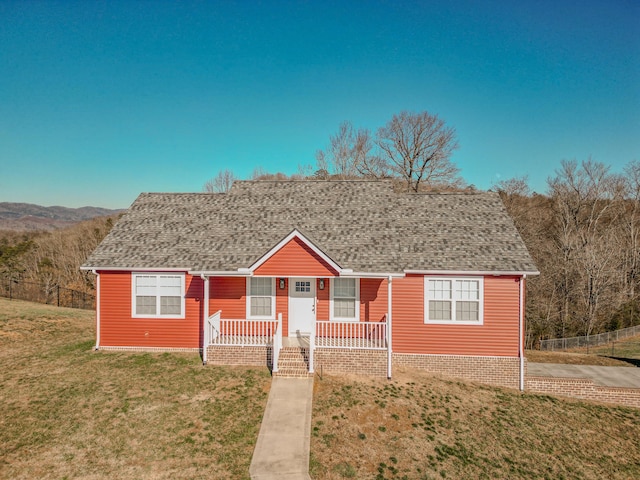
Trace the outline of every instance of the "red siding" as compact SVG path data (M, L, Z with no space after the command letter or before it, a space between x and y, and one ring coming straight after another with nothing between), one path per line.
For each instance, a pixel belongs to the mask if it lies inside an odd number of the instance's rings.
M360 321L378 322L382 320L388 309L388 295L387 280L379 279L372 279L362 278L360 281Z
M408 276L393 281L393 351L399 353L445 354L500 356L518 356L519 290L518 277L484 277L484 325L425 325L424 320L424 278L420 276Z
M174 348L197 348L201 346L202 330L201 317L202 280L198 277L185 276L186 292L185 319L141 318L132 318L132 281L130 272L100 272L100 346L109 346L169 347Z
M254 274L263 276L286 277L294 276L303 277L311 277L334 276L338 273L330 267L324 260L303 242L299 238L294 237L263 264L255 270Z
M285 288L280 290L279 283L279 279L276 279L276 318L279 313L282 313L282 332L286 337L288 330L288 296L289 280L285 278Z
M317 296L316 305L316 320L321 321L329 321L330 291L330 282L328 278L325 278L324 281L325 288L322 290L320 290L319 283L320 279L317 279L316 284L316 298Z
M210 294L209 311L211 315L220 310L222 311L221 317L225 319L242 319L246 318L246 279L243 277L212 277L210 280Z

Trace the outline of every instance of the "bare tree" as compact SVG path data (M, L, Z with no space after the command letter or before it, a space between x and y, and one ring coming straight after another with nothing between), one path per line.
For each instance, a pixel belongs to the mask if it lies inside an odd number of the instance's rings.
M626 301L633 300L637 295L640 285L640 162L636 160L629 163L624 169L624 176L622 180L624 189L624 217L623 228L625 241L623 245L624 257L624 278L623 280L625 292L627 296Z
M231 170L225 169L226 170L219 171L217 175L206 182L203 187L203 191L207 193L226 193L230 190L233 183L237 178Z
M379 178L385 176L386 170L386 164L380 161L379 157L372 155L373 143L369 130L365 129L356 130L350 122L344 121L339 126L338 132L330 138L329 146L324 150L316 151L317 172L325 172L329 176L345 179L361 176Z
M422 184L441 184L455 181L459 170L450 160L451 154L458 146L455 129L446 126L444 121L428 112L414 113L404 111L394 116L386 125L378 130L375 143L379 149L381 157L387 164L391 171L406 181L407 191L419 191Z
M590 160L582 162L579 167L575 160L569 161L561 161L561 168L556 171L556 176L548 180L549 192L552 199L555 216L554 242L559 250L557 272L562 300L562 321L564 326L572 318L580 323L585 334L591 334L598 321L602 320L601 313L603 304L610 301L613 292L618 259L616 249L612 248L616 234L614 227L616 221L618 200L621 191L618 177L609 173L609 168L601 163Z

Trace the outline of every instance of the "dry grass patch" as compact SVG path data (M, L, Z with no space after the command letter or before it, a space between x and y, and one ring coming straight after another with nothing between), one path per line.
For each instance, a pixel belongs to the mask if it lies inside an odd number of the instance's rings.
M0 432L0 478L88 478L152 479L177 478L248 478L248 470L269 390L270 377L267 369L203 367L197 354L93 352L95 313L0 299Z
M618 366L633 367L634 365L628 362L618 359L605 356L607 350L603 350L601 354L593 354L566 352L543 351L533 350L527 350L525 353L527 360L534 363L549 363L564 364L585 365L608 366Z
M317 479L366 478L379 479L440 479L444 478L525 479L627 479L640 477L640 410L568 400L440 379L418 371L407 371L397 375L391 380L351 377L326 377L315 382L311 445L311 475Z

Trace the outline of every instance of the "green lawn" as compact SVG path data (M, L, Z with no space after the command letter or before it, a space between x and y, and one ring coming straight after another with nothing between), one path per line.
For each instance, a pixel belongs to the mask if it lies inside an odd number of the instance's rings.
M0 298L0 449L0 478L14 479L53 478L185 479L202 478L248 478L248 470L269 390L270 376L267 369L203 367L197 354L94 352L94 312L59 308Z

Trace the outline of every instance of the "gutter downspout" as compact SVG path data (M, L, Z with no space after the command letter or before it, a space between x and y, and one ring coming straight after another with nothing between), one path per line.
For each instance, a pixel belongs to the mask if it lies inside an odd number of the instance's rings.
M202 355L203 365L207 365L207 349L209 342L208 334L209 328L209 288L210 290L209 281L209 277L202 274L200 275L204 282L204 289L203 322L203 338Z
M520 284L519 327L519 361L520 375L519 382L520 390L524 391L525 387L524 368L525 368L524 361L524 347L523 343L524 325L524 290L526 278L526 274L523 275L520 280Z
M95 351L99 350L100 342L100 274L94 269L90 271L96 275L96 338Z
M387 375L388 379L391 379L392 373L392 280L393 276L389 276L387 280L388 282L388 298L387 321Z

